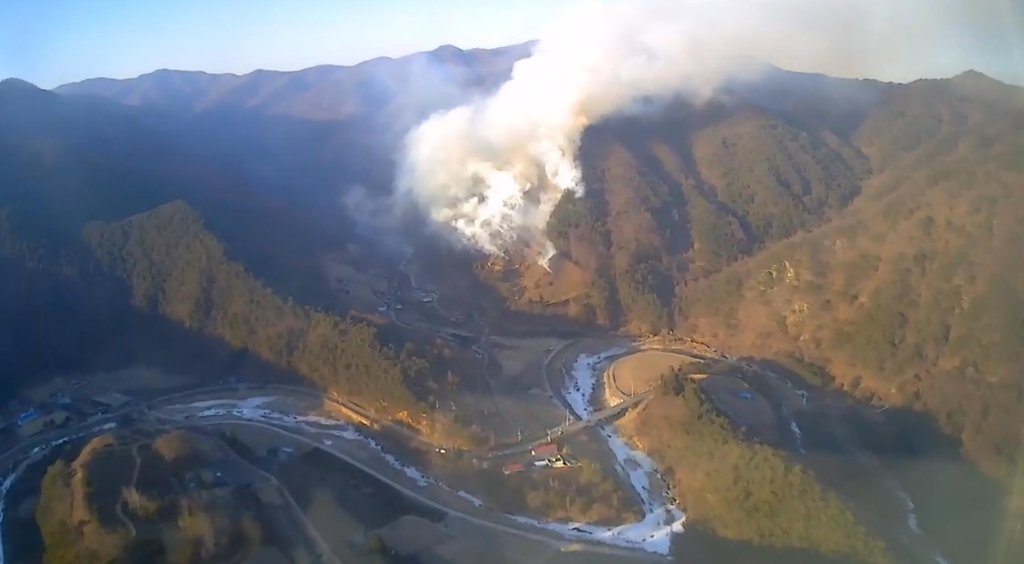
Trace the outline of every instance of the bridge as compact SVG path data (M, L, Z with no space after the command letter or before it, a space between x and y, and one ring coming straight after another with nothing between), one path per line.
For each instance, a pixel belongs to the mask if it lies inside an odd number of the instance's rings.
M635 395L615 405L593 413L590 417L564 424L549 430L544 436L528 442L522 443L500 450L492 451L485 456L494 457L528 452L537 447L552 441L557 438L569 435L598 424L652 398L656 390L649 390L646 392Z

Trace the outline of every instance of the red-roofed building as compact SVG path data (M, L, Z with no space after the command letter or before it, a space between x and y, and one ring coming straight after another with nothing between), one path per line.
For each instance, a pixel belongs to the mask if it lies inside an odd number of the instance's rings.
M525 466L521 463L511 463L506 465L503 469L505 475L522 472L525 470Z
M558 446L552 443L549 443L535 448L531 450L531 455L542 458L550 458L556 456L558 453Z

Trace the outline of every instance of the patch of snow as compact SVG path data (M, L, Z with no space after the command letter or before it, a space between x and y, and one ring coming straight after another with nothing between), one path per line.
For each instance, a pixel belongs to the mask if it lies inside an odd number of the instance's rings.
M232 403L233 400L214 399L216 400L208 400L200 401L189 404L190 407L200 408L204 407L208 407Z
M414 467L404 464L391 454L384 453L383 456L391 466L401 471L414 481L421 487L425 487L436 483L435 481L421 473Z
M622 354L630 350L625 347L618 347L595 355L582 354L577 357L570 372L571 377L564 392L565 397L568 404L579 418L584 419L591 416L594 412L591 400L597 381L598 367L604 363L608 358Z
M918 521L915 509L915 505L910 497L907 493L897 486L893 485L894 490L897 494L904 502L907 513L907 522L909 527L917 534L922 534Z
M4 556L5 552L3 545L2 526L5 513L6 503L6 497L7 493L14 482L20 475L32 458L26 458L18 467L11 471L9 475L5 477L2 483L0 483L0 564L4 564L5 560Z
M803 446L802 437L802 433L795 420L785 406L781 406L781 414L783 418L789 422L789 426L792 433L793 443L798 452L802 454L806 453L806 452Z
M506 515L512 519L521 523L551 530L565 536L598 541L608 544L638 549L661 554L669 554L672 534L682 533L685 515L675 507L664 507L659 510L647 514L642 521L615 527L606 527L580 523L557 523L543 522L522 516Z
M229 400L218 403L239 406L232 409L224 409L208 408L196 414L197 417L214 417L230 415L248 420L281 425L310 432L326 433L349 440L362 442L382 454L383 458L394 468L401 471L422 487L437 483L409 465L404 464L392 455L384 452L382 447L375 441L359 433L351 425L337 420L314 415L304 415L284 414L266 409L256 409L252 406L261 405L274 398L252 398L257 401L244 400L240 401ZM210 404L206 402L198 402L187 407L202 407ZM328 446L334 443L329 439L322 439L323 443Z
M275 396L264 396L262 397L258 397L248 398L240 402L239 406L243 408L253 408L258 407L274 400L279 399Z
M917 535L926 538L925 533L921 530L916 512L916 507L911 497L902 487L899 482L894 479L889 475L885 474L885 483L888 488L903 501L906 511L906 518L908 527ZM864 464L873 465L878 465L877 461L859 449L855 448L852 450ZM948 562L937 548L933 547L935 551L934 559L940 564L948 564Z
M462 490L455 492L457 495L468 500L475 506L482 509L485 505L481 500L470 494Z
M803 446L802 441L802 433L794 419L790 418L790 425L798 451L802 454L806 452Z
M652 500L647 472L657 472L655 464L644 454L633 450L620 438L607 428L602 427L623 470L643 501L645 516L642 521L615 527L606 527L575 523L549 523L521 516L507 515L510 519L526 524L547 529L568 537L595 540L603 543L663 554L669 554L671 535L683 532L685 514L674 506L667 505L657 506ZM422 473L415 467L405 464L387 452L374 440L361 434L353 426L341 421L312 415L284 414L265 409L254 409L242 406L240 402L225 401L220 403L228 409L207 408L197 413L196 417L212 417L229 415L260 422L275 424L310 432L330 434L347 440L362 442L379 453L389 465L403 473L420 487L433 486L441 487L469 501L480 509L486 505L479 499L464 491L454 490ZM615 349L577 361L573 373L590 379L587 396L580 394L577 399L580 403L573 406L580 415L592 413L589 400L595 384L595 368L609 358L622 353L628 349ZM186 407L208 407L210 403L200 402Z
M644 454L630 448L625 441L610 429L602 427L602 432L617 460L619 468L623 475L628 478L633 488L641 499L645 514L656 511L650 492L650 484L649 473L655 471L656 467L651 459Z
M683 532L686 514L673 504L657 504L652 496L650 475L655 474L660 475L656 465L649 456L632 448L608 425L598 425L616 459L619 472L627 478L640 499L644 512L644 517L640 522L614 527L604 527L575 523L544 523L521 517L512 517L517 520L554 530L564 535L587 538L662 554L669 554L672 535ZM583 354L577 357L570 372L564 395L570 408L582 419L590 417L594 411L591 401L603 366L608 359L626 352L628 348L619 347L594 355Z

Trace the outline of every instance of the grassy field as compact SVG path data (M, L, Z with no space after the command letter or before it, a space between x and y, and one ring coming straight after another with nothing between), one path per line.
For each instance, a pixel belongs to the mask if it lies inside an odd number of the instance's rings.
M628 396L632 393L641 393L654 387L665 373L676 368L693 364L697 362L686 356L675 353L655 350L642 350L621 358L613 362L609 367L609 379L613 385L621 394Z

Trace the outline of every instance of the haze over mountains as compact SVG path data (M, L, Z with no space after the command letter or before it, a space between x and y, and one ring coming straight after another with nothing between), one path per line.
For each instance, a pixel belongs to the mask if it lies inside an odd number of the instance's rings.
M897 84L767 69L751 79L726 81L706 102L674 98L648 112L608 117L585 127L578 154L585 195L561 197L544 229L558 253L545 271L528 252L512 252L498 262L467 248L456 249L417 215L397 223L393 212L396 166L405 132L432 113L475 100L497 89L532 47L465 51L450 46L398 59L377 59L352 67L323 66L290 73L259 71L241 76L162 70L130 80L93 79L45 91L14 79L0 83L0 309L5 319L0 347L20 378L2 383L4 389L65 369L146 361L163 363L192 350L190 362L241 363L223 344L268 370L288 370L319 385L328 383L369 402L383 397L397 410L422 408L422 389L443 370L443 361L395 328L331 293L320 263L327 253L339 254L353 265L398 263L410 247L432 257L457 256L447 267L453 279L479 277L481 303L499 297L499 307L567 318L586 326L641 332L680 331L729 351L776 360L821 385L838 387L881 406L905 407L928 415L987 474L1005 486L1017 476L1024 404L1024 271L1018 253L1024 234L1024 90L970 71L948 79Z

